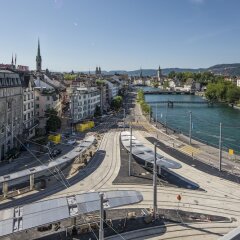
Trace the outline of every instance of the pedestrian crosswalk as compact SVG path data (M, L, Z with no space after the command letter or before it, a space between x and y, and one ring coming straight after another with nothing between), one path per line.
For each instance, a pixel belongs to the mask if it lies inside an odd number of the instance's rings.
M179 150L189 155L193 155L194 156L200 153L200 149L193 147L189 145L185 145L181 147L177 150Z

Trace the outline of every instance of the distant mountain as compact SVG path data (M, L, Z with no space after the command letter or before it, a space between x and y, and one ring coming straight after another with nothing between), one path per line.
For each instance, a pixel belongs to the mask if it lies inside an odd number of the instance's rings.
M209 71L215 74L227 75L232 76L240 76L240 63L236 63L232 64L220 64L212 66L208 68L199 68L195 69L187 68L166 68L162 69L162 74L164 75L168 75L171 71L180 72L191 72L195 73ZM127 74L130 76L140 76L140 70L141 72L140 68L139 70L128 71L124 70L116 70L106 71L102 71L103 74L111 74L111 75L116 73L121 74ZM156 76L157 74L157 69L142 69L142 72L143 76ZM91 73L96 73L93 71L91 71ZM88 73L87 71L84 73Z
M208 71L210 71L216 74L228 75L233 76L240 76L240 63L236 63L232 64L221 64L215 65L209 68L208 67Z
M161 70L163 75L168 75L171 71L180 72L200 72L206 70L206 69L199 68L199 69L175 68L166 68ZM130 76L140 76L140 74L141 70L136 70L132 71L111 71L107 73L114 74L116 72L120 74L123 73L128 74ZM157 76L157 70L155 69L142 69L142 72L143 76Z

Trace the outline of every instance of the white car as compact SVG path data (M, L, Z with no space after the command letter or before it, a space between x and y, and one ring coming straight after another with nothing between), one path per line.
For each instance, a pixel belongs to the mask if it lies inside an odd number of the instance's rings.
M76 139L70 139L72 140L68 140L67 144L74 145L76 143Z

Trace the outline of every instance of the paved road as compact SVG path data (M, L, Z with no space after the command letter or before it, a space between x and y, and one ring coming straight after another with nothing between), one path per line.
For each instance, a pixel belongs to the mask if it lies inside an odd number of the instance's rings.
M235 220L231 222L212 222L196 223L191 225L186 223L171 225L167 225L167 233L158 237L150 235L148 239L195 239L199 240L206 239L217 240L222 235L226 233L230 230L238 226L240 222L240 191L239 184L235 183L229 181L199 170L187 164L181 162L183 168L175 170L177 173L199 184L201 188L205 189L205 192L186 189L182 189L164 186L158 186L158 207L164 209L173 209L177 211L177 209L194 212L200 212L208 214L224 216ZM103 152L105 152L104 159L99 162L98 158L93 161L94 167L98 166L93 172L88 172L84 178L80 181L76 180L72 186L57 192L47 198L57 197L69 194L94 191L123 190L136 190L142 192L144 199L141 203L130 207L148 208L152 206L152 186L130 184L118 185L112 185L113 181L117 176L121 165L120 153L119 132L115 130L108 130L104 135L104 137L99 148ZM152 148L152 144L144 137L155 135L138 129L133 132L140 141ZM158 148L159 153L178 162L179 161ZM179 193L182 197L180 204L176 198ZM147 238L141 237L137 239L145 239Z

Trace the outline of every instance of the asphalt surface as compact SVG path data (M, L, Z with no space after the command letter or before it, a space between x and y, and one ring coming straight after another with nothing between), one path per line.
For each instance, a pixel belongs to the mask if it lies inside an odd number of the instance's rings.
M180 161L208 174L222 178L236 183L240 183L240 177L225 171L221 171L221 172L215 167L209 165L203 162L193 158L171 147L167 146L160 141L153 137L146 137L147 140L153 144L154 144L156 141L159 149L160 149L169 155Z
M162 228L162 233L158 236L165 234L167 231L166 225L170 223L185 224L191 229L191 223L211 221L212 222L229 222L234 221L234 219L213 215L198 213L188 212L180 210L174 209L158 209L159 217L156 221L152 221L148 223L144 222L144 217L142 214L142 209L138 208L133 208L129 209L112 209L106 211L106 219L111 219L112 225L110 225L110 221L106 224L104 224L104 237L114 236L114 235L136 230L149 228L158 226ZM98 240L98 228L92 228L92 231L82 234L77 234L72 237L66 237L66 233L62 230L66 227L64 226L56 232L52 231L48 231L48 235L36 239L43 240L64 239ZM77 217L76 222L78 226L82 224L86 224L86 218L81 217ZM89 218L88 221L90 223L98 222L97 218L99 216L99 212L94 212L90 215L97 217L91 220ZM135 212L136 218L130 219L127 218L127 214ZM30 232L33 234L37 232L33 230ZM75 228L79 230L79 227ZM68 232L71 233L71 230ZM25 233L22 234L25 235ZM221 234L218 235L221 236Z

